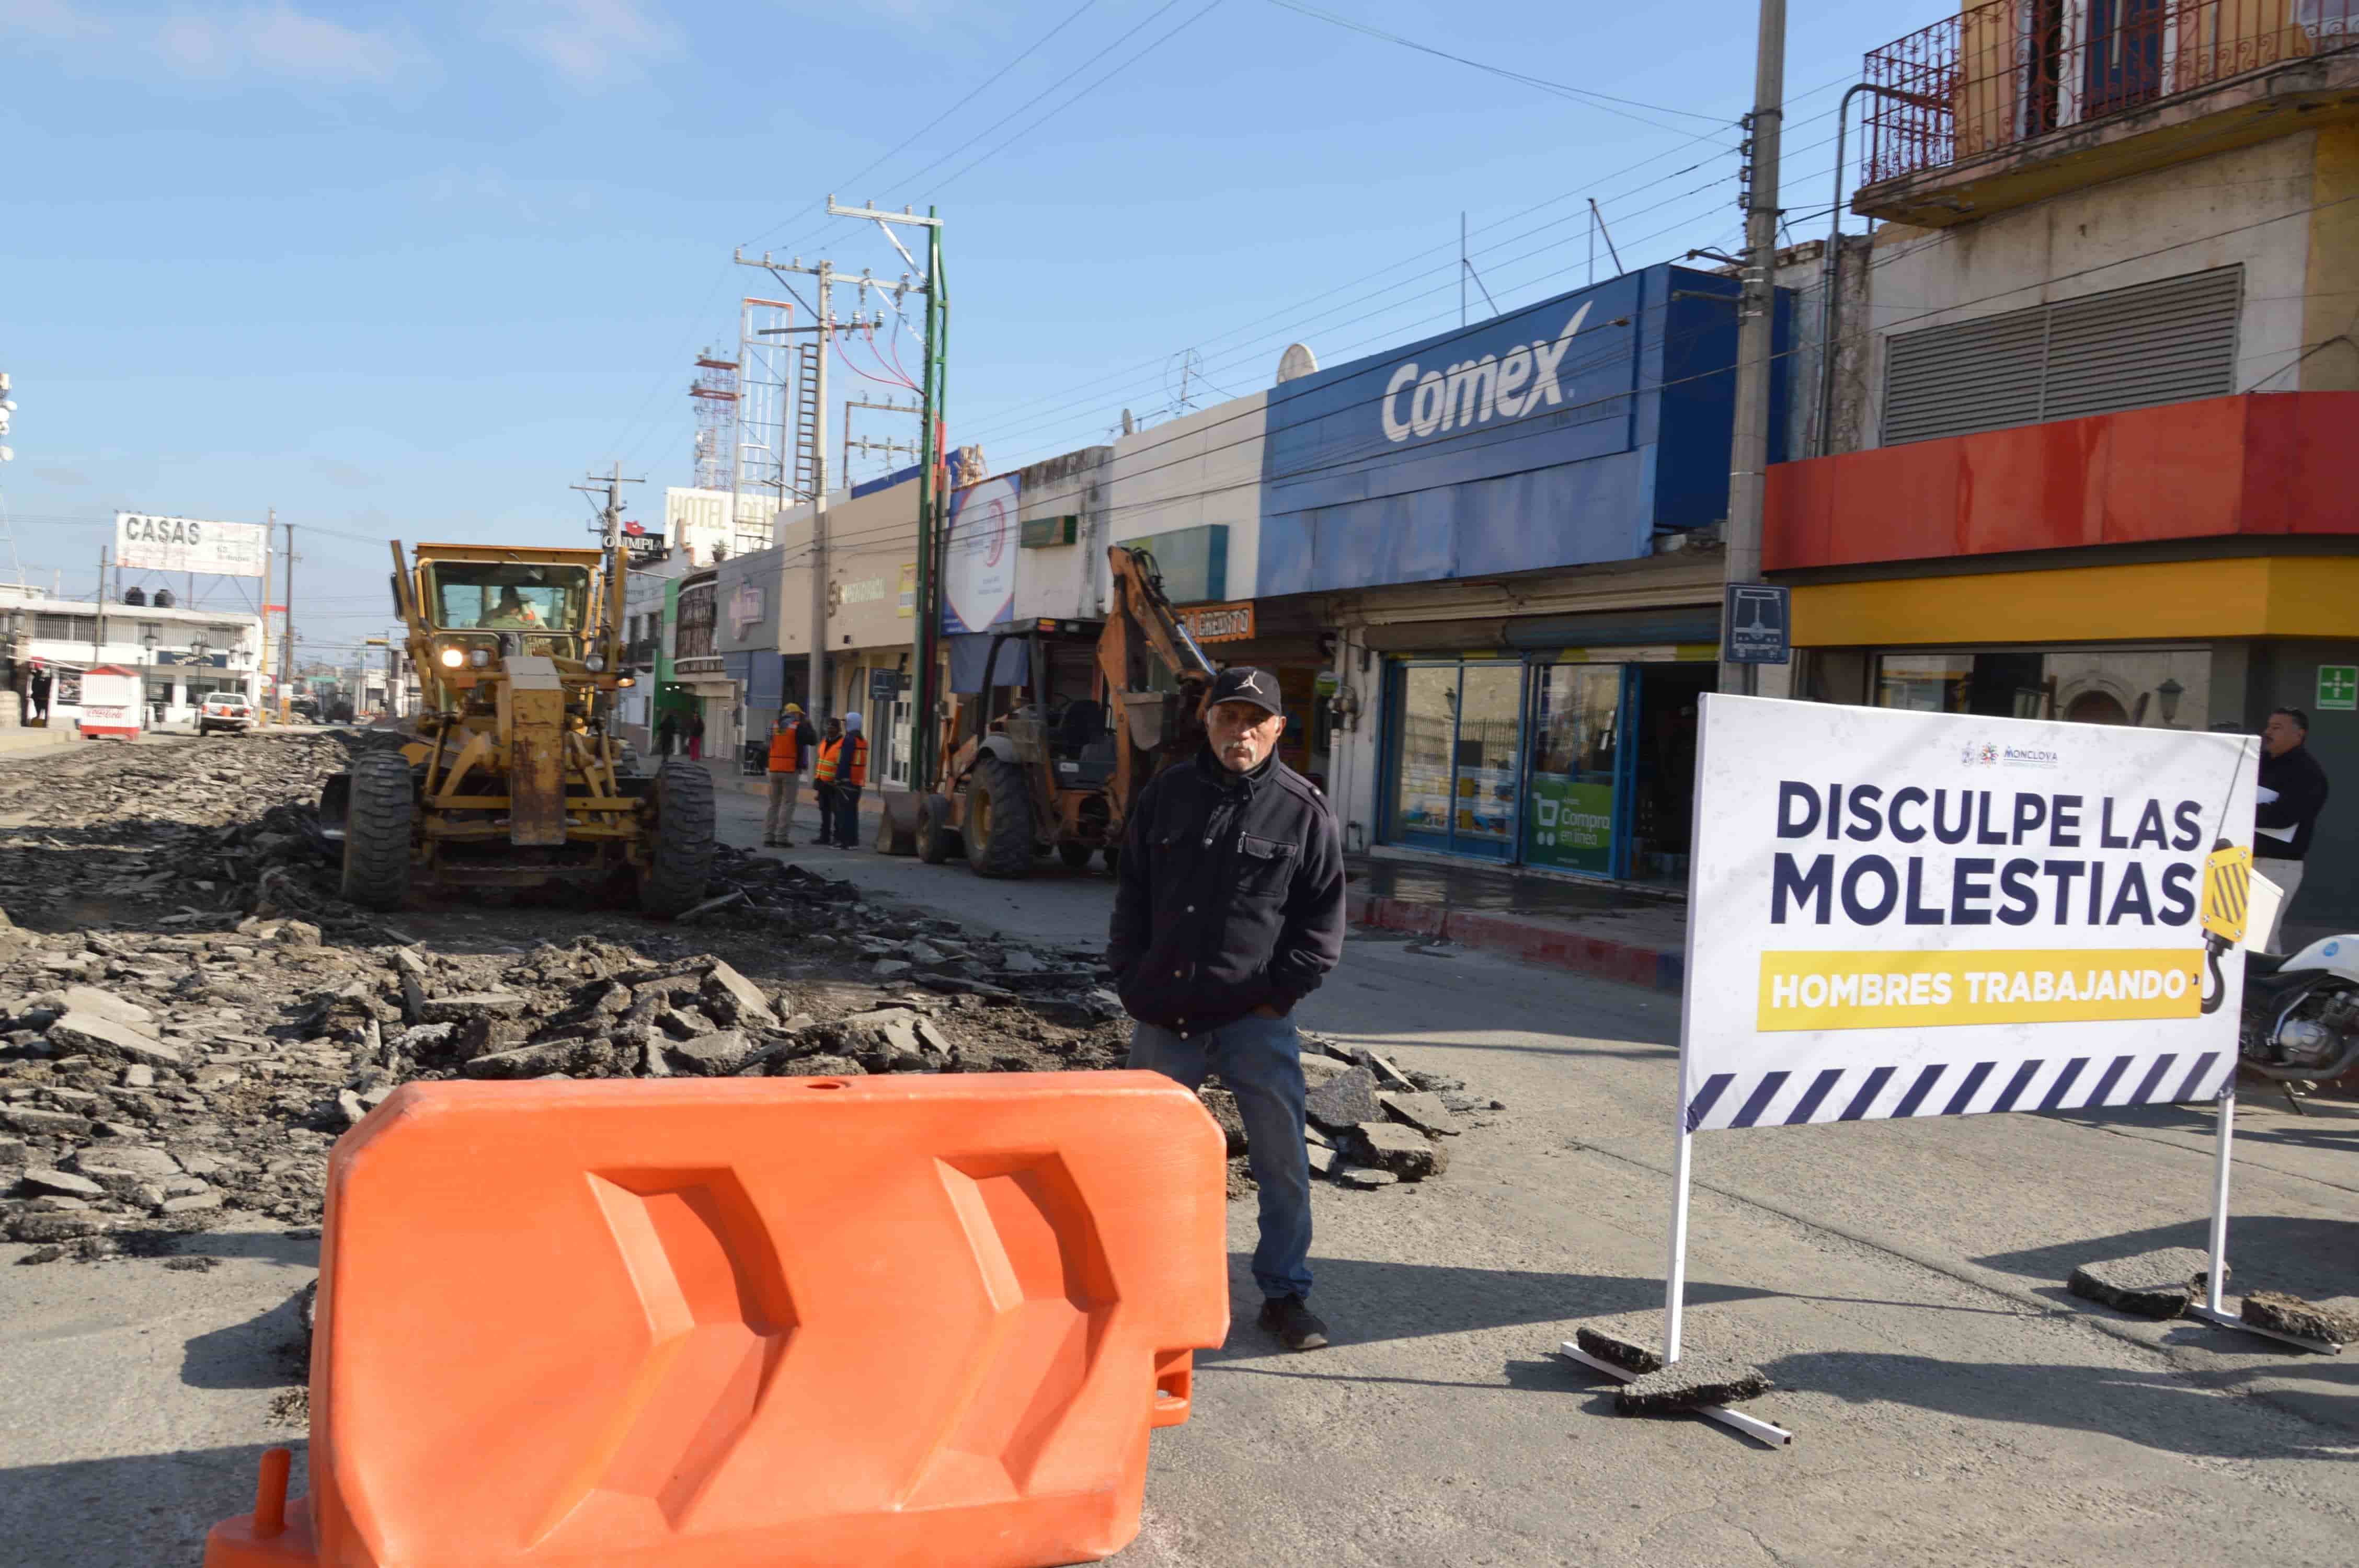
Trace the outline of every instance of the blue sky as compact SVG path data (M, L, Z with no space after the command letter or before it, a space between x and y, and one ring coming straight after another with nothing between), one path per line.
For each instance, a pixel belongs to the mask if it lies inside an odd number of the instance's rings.
M571 541L587 514L570 483L619 458L657 515L662 485L689 482L691 357L735 337L735 295L770 285L728 261L734 244L900 272L875 229L824 219L824 197L941 206L953 297L951 432L1003 468L1103 439L1124 407L1158 417L1172 405L1178 354L1194 348L1212 398L1267 385L1283 345L1299 337L1330 363L1455 322L1458 213L1469 212L1475 264L1502 308L1586 280L1591 194L1632 267L1739 239L1733 121L1751 96L1754 6L1710 0L1687 7L1384 0L1310 7L1535 79L1522 82L1417 51L1268 0L921 0L668 6L647 0L478 0L467 5L170 5L0 0L0 125L5 127L0 355L21 406L0 483L27 575L87 593L115 508L259 522L271 506L299 525L298 625L318 653L384 629L385 536ZM1824 232L1834 102L1864 53L1952 8L1842 0L1798 10L1789 38L1787 205L1799 238Z

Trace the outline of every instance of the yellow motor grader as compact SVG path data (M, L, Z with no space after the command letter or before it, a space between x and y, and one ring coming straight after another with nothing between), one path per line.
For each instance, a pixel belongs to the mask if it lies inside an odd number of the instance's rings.
M610 732L616 689L634 684L621 668L625 552L421 543L408 560L394 540L393 597L422 698L403 747L359 753L348 773L328 780L320 807L323 835L342 850L343 896L372 908L396 907L417 881L439 887L527 887L567 882L627 888L648 914L676 916L702 899L713 854L715 811L712 776L695 762L668 760L651 779L619 773L620 742Z

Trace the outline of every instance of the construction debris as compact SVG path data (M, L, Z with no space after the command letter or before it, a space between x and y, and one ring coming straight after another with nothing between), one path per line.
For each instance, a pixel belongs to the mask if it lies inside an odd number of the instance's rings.
M1765 1374L1754 1368L1690 1351L1673 1363L1645 1373L1615 1390L1615 1410L1621 1414L1648 1414L1687 1411L1707 1405L1724 1405L1760 1396L1772 1385Z
M2209 1255L2193 1248L2175 1248L2080 1266L2073 1271L2067 1284L2072 1293L2137 1315L2166 1320L2180 1316L2192 1302L2206 1295Z
M2240 1315L2244 1323L2276 1333L2339 1345L2359 1343L2359 1311L2349 1304L2313 1303L2282 1292L2255 1292L2243 1298Z
M0 1239L37 1245L26 1260L100 1257L244 1216L316 1225L329 1146L408 1081L1097 1070L1125 1063L1130 1025L1092 949L1025 944L866 899L856 886L770 857L722 848L693 936L628 910L464 903L384 916L342 903L312 806L321 783L370 740L344 735L259 736L119 748L0 775ZM1438 1177L1449 1164L1439 1138L1484 1122L1499 1102L1305 1033L1314 1169L1343 1185L1367 1189ZM1201 1094L1230 1145L1233 1195L1248 1190L1245 1128L1233 1095L1215 1080Z

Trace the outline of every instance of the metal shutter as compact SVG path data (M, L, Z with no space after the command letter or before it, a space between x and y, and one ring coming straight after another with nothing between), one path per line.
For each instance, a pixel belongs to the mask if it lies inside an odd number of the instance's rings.
M2233 394L2242 269L2231 266L2050 306L2049 352L2041 419L2054 420Z
M2036 421L2046 351L2047 307L1895 336L1889 341L1884 421L1886 445L1976 432Z
M1894 336L1888 342L1883 439L1888 445L2233 394L2242 268L2230 266L1972 321Z

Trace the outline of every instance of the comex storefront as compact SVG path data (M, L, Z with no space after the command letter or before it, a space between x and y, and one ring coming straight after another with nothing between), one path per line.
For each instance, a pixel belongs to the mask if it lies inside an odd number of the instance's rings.
M1347 847L1446 856L1576 876L1685 885L1701 696L1714 685L1723 561L1712 531L1726 512L1735 282L1717 276L1659 265L1426 341L1280 384L1269 395L1256 567L1259 604L1316 593L1329 638L1332 703L1344 717L1333 748ZM1784 401L1782 357L1772 403Z
M1549 871L1683 886L1692 828L1690 806L1700 698L1716 682L1714 606L1704 603L1646 613L1544 618L1504 629L1508 638L1598 638L1581 645L1408 651L1386 654L1383 675L1384 738L1379 836L1383 843ZM1602 641L1642 630L1656 641Z

